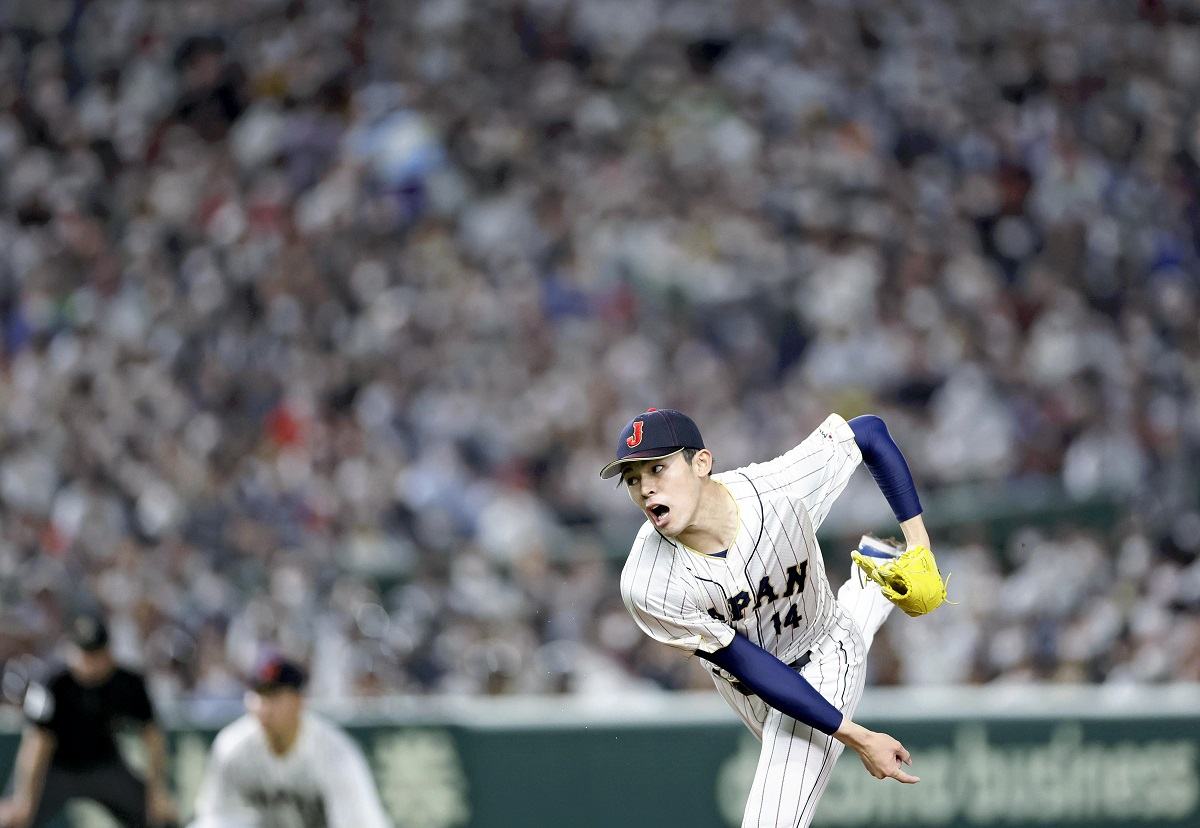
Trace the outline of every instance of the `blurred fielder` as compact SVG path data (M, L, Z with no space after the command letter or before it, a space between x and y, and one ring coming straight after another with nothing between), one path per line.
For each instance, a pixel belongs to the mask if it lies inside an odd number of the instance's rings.
M196 805L196 816L191 828L390 828L365 758L351 737L325 719L305 710L302 692L306 676L299 666L287 660L274 659L265 663L256 675L253 690L247 694L248 713L221 730L215 740Z
M918 497L906 461L880 418L870 415L847 421L833 414L797 446L774 460L712 475L713 459L692 419L676 411L650 409L627 424L619 439L616 458L600 472L605 479L619 474L629 496L648 518L634 543L620 580L623 600L640 628L652 638L708 661L719 693L763 744L742 826L808 826L843 745L854 749L871 775L911 784L920 780L902 768L912 760L898 740L855 724L851 718L863 692L866 652L894 603L914 617L936 608L945 598L945 587L932 555ZM864 461L894 511L908 545L904 552L867 537L852 556L858 566L834 598L814 534L859 463Z
M44 680L32 682L26 690L23 708L27 723L22 735L12 779L12 796L0 802L0 828L39 828L53 821L70 799L88 799L104 807L121 825L133 828L174 826L175 808L168 791L165 737L156 720L143 676L116 664L109 647L109 635L101 617L83 614L72 621L68 633L65 666L54 668ZM137 725L146 751L146 775L144 780L132 771L120 755L114 733L129 721Z

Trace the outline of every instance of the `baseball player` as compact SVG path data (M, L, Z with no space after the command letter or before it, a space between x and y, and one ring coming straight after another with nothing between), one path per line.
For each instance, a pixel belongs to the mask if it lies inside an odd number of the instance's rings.
M252 691L247 696L248 713L221 730L216 737L196 804L196 818L191 828L390 828L364 756L350 736L326 720L305 710L302 693L306 675L298 665L285 659L268 660L257 673Z
M945 599L944 585L930 551L921 506L906 461L880 419L870 415L847 421L833 414L797 446L774 460L712 475L713 458L693 420L676 411L650 409L627 424L620 436L616 458L601 471L603 479L619 475L631 499L646 516L623 571L620 591L638 626L652 638L706 660L719 693L763 744L742 826L808 826L843 745L853 748L874 778L919 782L901 766L912 763L908 752L896 738L858 726L851 718L863 691L866 651L895 602L913 616L932 610ZM834 597L814 534L860 461L866 463L898 519L909 549L893 558L877 544L865 544L853 556L858 567Z

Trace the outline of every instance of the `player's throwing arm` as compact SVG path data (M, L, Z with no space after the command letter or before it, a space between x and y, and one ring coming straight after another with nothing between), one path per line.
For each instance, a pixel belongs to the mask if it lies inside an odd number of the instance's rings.
M795 448L772 460L713 475L713 458L693 420L677 411L650 409L627 423L619 438L616 458L601 471L602 478L619 477L631 500L647 516L622 573L622 598L639 627L656 640L707 661L719 693L763 743L743 822L743 826L808 826L841 748L851 746L874 777L909 783L920 781L902 767L912 762L906 748L889 735L868 730L851 719L863 690L866 651L894 603L913 616L934 609L946 595L932 555L919 500L906 461L878 416L859 417L849 422L833 414ZM859 567L834 596L814 534L860 461L867 465L898 519L908 547L902 554L865 542L853 556Z

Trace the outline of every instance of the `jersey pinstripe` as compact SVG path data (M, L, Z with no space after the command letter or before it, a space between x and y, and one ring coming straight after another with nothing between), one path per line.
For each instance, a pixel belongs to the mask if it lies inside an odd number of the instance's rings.
M851 429L843 418L833 413L794 449L772 460L714 475L714 479L726 486L738 505L739 525L734 541L724 558L701 554L656 532L646 521L633 545L622 574L621 589L625 605L640 628L650 637L681 650L713 652L728 645L736 631L789 664L826 640L842 640L852 624L834 598L814 533L862 459Z

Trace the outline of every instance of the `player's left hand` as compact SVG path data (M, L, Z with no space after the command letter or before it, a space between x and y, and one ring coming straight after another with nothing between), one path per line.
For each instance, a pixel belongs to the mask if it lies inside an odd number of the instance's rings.
M152 784L147 787L147 801L146 806L148 823L153 826L163 826L172 825L177 822L178 817L175 805L168 791L160 784Z
M929 613L946 601L947 591L931 549L925 544L911 547L893 559L879 558L853 551L851 555L854 562L862 569L866 576L879 585L885 597L911 617L915 617Z

